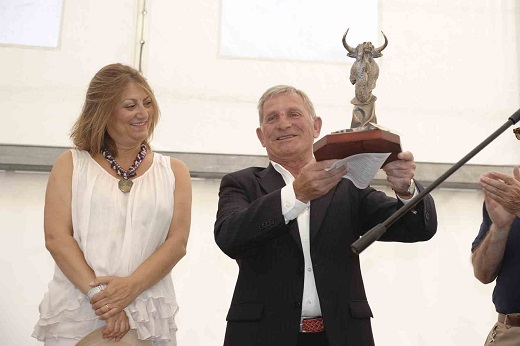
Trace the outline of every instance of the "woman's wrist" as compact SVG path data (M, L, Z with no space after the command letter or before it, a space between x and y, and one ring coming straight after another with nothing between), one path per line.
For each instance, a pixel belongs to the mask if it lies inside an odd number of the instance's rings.
M100 284L102 285L98 285L90 289L86 294L87 299L90 301L94 295L95 295L105 289L106 285Z

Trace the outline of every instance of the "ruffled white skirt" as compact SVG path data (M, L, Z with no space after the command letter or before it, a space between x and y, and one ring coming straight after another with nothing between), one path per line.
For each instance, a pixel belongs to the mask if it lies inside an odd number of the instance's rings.
M41 341L62 338L80 340L94 330L104 326L105 322L99 319L95 313L85 295L72 284L57 267L53 280L49 283L49 289L40 305L40 318L35 327L32 336ZM130 329L136 329L139 340L151 340L156 346L177 346L175 334L177 330L175 316L178 311L172 280L170 274L148 290L144 292L133 302L124 309L129 319Z

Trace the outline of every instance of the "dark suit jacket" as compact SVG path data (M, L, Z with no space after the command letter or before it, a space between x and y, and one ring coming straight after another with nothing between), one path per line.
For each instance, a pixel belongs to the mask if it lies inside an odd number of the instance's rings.
M271 164L266 168L250 168L226 175L221 182L217 215L214 232L216 242L223 252L238 262L239 274L227 319L227 326L224 346L296 346L299 328L304 275L304 260L297 222L293 220L286 224L281 211L281 188L286 185L283 179ZM325 195L311 202L310 231L310 247L315 279L327 336L330 346L361 346L374 344L370 321L372 314L366 297L360 269L359 258L350 251L350 245L364 233L390 216L403 204L398 200L370 187L362 190L356 188L348 179L342 179L339 184ZM436 214L433 199L429 196L416 206L417 213L410 212L393 224L380 240L390 241L413 242L428 240L435 234L437 226ZM417 183L419 191L423 187Z

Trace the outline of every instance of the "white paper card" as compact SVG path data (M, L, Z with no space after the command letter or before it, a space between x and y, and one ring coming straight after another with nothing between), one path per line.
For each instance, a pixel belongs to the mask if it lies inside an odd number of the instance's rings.
M331 169L342 166L346 166L348 170L347 174L342 177L351 180L356 187L360 189L367 188L377 172L382 166L391 153L364 153L362 154L353 155L335 162L329 169Z

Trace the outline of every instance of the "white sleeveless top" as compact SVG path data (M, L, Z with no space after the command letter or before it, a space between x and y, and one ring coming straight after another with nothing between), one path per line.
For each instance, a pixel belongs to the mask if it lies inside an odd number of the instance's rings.
M118 179L108 173L92 158L88 152L72 149L73 163L72 192L72 210L73 236L84 254L87 263L94 271L97 276L128 276L165 241L173 215L175 180L169 157L155 153L151 167L142 175L133 179L133 186L129 193L122 193L118 187ZM56 265L54 276L40 305L40 317L32 335L40 340L59 337L80 339L95 329L104 326L105 322L98 319L85 295L71 283ZM137 330L139 339L153 340L154 345L169 346L176 345L175 333L177 329L174 318L178 309L171 276L167 275L125 308L131 328Z

